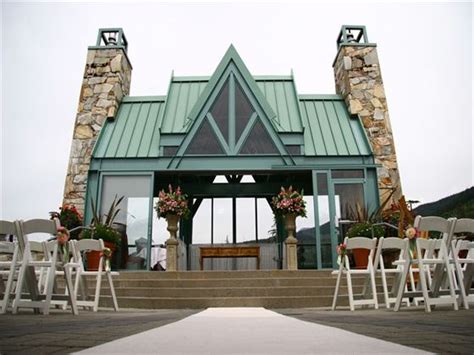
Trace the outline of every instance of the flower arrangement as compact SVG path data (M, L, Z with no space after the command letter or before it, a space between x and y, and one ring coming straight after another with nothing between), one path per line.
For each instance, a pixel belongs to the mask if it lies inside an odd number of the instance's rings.
M83 222L83 218L82 216L74 205L68 205L66 204L59 208L59 212L53 211L49 212L51 219L55 218L59 219L61 225L69 230L82 226ZM78 229L70 233L70 239L78 239L80 232L79 228Z
M347 255L347 245L344 243L340 243L336 248L336 252L338 256L337 261L337 262L340 266L341 263L343 263L344 256Z
M68 242L70 238L70 236L69 232L65 227L61 226L57 228L57 230L56 239L58 243L59 249L62 255L63 261L65 263L69 261L69 257Z
M293 190L292 185L287 189L281 187L280 193L272 199L272 204L275 214L282 215L294 214L302 217L306 217L306 202L303 198L303 190L300 194L297 190Z
M409 247L410 255L412 259L416 257L416 240L421 234L419 230L410 225L405 231L405 237L409 239Z
M167 214L176 215L179 217L187 217L190 212L188 206L187 195L182 193L181 189L179 186L173 191L172 185L168 185L168 193L163 190L159 191L159 199L155 207L156 213L157 211L158 218L162 217L166 218Z
M111 270L111 266L110 262L112 255L112 250L109 248L105 247L102 251L102 255L100 256L104 256L105 262L104 268L106 272Z

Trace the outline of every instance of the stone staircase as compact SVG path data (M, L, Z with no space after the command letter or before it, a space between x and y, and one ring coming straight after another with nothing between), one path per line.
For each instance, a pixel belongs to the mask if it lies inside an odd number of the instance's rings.
M332 299L336 280L329 270L301 270L297 271L277 270L269 271L234 271L228 272L218 271L160 272L121 272L119 276L114 277L114 284L120 308L172 309L192 308L197 309L211 307L254 307L277 308L331 307ZM101 299L101 306L111 307L110 292L104 282ZM355 292L361 292L363 280L359 279L354 282ZM338 305L348 305L347 297L343 297L338 300ZM343 286L341 294L347 294L347 289Z

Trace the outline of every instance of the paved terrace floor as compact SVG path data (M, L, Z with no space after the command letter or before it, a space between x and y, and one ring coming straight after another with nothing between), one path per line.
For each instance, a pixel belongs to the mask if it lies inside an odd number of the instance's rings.
M322 344L321 335L323 331L330 335L341 334L339 345L328 349L323 346L313 346L307 353L352 353L365 353L362 348L350 348L348 334L334 329L323 327L328 326L375 338L365 340L366 344L376 344L379 339L413 348L435 353L452 354L474 354L474 310L461 310L457 312L442 308L437 309L428 315L421 308L401 309L398 313L388 310L358 310L354 312L339 310L335 312L319 309L287 309L274 311L292 318L287 319L273 315L266 321L277 322L290 325L289 330L306 329L312 331ZM181 324L198 324L210 320L195 310L122 310L116 313L102 308L98 313L82 311L77 317L67 312L54 310L49 316L35 315L26 310L17 315L8 314L0 316L0 354L36 353L61 354L85 350L115 340L136 334L135 340L139 340L142 332L149 331L147 339L153 339L153 334L175 334L176 338L171 340L177 344L183 341L183 334L172 331ZM237 327L243 319L238 319L226 310L222 314L231 316L218 317L229 338L236 339L240 331ZM238 351L230 348L228 353L258 353L254 347L253 351ZM248 330L258 333L263 330L256 324ZM109 348L118 353L129 353L125 348ZM284 344L285 340L275 335L274 342ZM295 322L295 318L308 322L317 324ZM279 353L287 353L281 347ZM166 353L155 348L157 353ZM244 345L246 339L239 339Z

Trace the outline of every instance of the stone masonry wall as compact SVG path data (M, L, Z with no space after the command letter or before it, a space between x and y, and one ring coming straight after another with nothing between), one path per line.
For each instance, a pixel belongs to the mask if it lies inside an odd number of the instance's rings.
M393 137L387 104L376 47L372 46L341 46L334 65L336 92L342 95L351 114L359 115L362 121L374 153L376 163L382 165L378 170L378 181L381 203L385 200L388 194L395 189L392 201L398 201L402 193Z
M105 47L100 49L89 49L86 64L75 123L71 150L65 185L63 204L74 204L80 212L84 212L85 197L87 184L87 179L92 152L99 133L107 118L114 118L123 96L129 95L132 68L122 48L116 48Z

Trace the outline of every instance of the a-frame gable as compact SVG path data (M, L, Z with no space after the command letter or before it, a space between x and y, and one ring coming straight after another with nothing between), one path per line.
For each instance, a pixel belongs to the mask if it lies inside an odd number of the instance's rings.
M289 154L274 127L271 120L276 116L258 87L255 81L241 59L234 47L231 45L212 76L197 102L189 114L190 127L186 136L176 154L178 158L187 155L279 155L285 163Z

